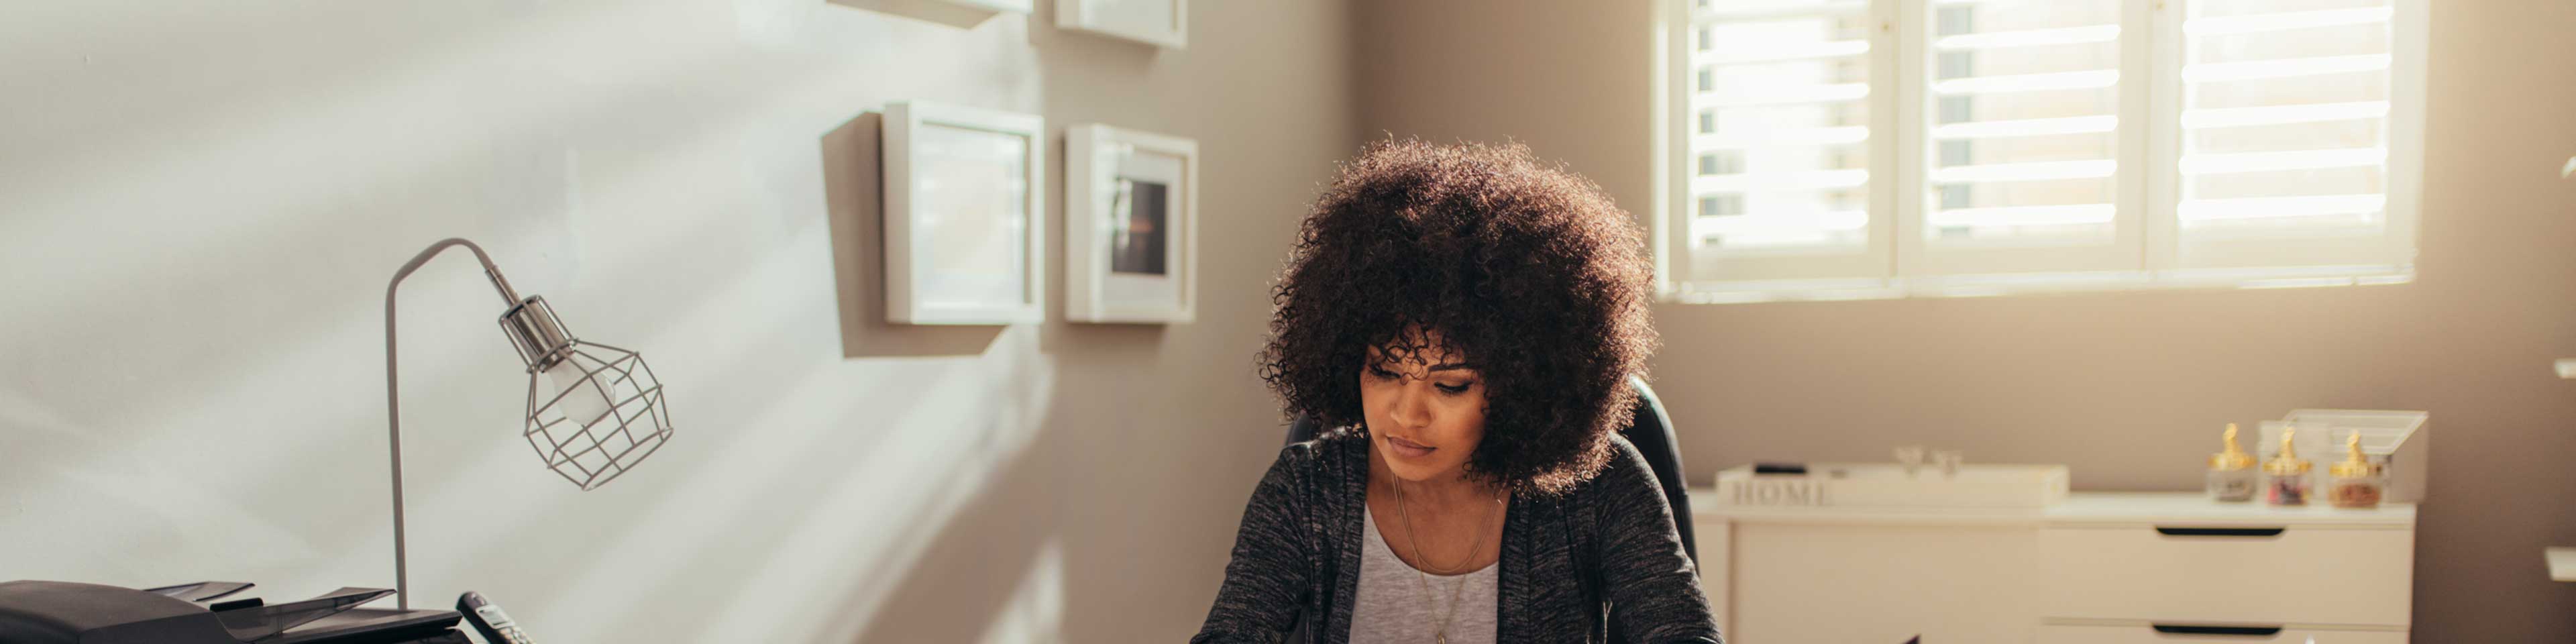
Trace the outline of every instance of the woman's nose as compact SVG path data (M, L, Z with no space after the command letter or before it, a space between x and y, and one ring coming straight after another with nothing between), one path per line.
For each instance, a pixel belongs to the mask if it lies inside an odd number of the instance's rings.
M1390 417L1399 425L1405 427L1420 427L1428 424L1429 408L1422 389L1427 388L1424 381L1404 382L1397 390Z

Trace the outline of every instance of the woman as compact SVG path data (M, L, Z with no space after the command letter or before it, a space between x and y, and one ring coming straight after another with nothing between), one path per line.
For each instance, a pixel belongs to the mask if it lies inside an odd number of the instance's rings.
M1625 383L1655 346L1646 311L1652 280L1641 237L1630 218L1588 181L1538 163L1520 146L1435 146L1412 141L1375 144L1346 167L1303 224L1289 267L1274 292L1275 318L1259 371L1290 411L1338 429L1282 451L1250 498L1223 585L1195 642L1271 642L1296 629L1318 642L1604 642L1611 621L1633 642L1718 642L1718 632L1657 482L1639 453L1616 433L1627 421L1636 395Z

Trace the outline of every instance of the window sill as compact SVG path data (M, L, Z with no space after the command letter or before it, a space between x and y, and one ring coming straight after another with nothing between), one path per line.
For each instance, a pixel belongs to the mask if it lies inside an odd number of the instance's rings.
M2415 278L2413 265L2366 265L2274 268L2088 272L2080 273L1956 275L1874 279L1839 279L1679 283L1667 285L1658 300L1669 304L1736 304L1766 302L1875 300L1918 298L1996 297L2017 295L2200 289L2257 289L2406 284Z

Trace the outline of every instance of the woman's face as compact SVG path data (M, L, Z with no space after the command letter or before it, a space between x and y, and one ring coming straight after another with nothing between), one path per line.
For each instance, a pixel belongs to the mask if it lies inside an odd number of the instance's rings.
M1480 372L1460 362L1455 352L1445 350L1438 332L1421 333L1417 346L1429 347L1408 356L1401 351L1390 354L1372 346L1359 377L1364 420L1375 449L1398 478L1416 482L1458 476L1484 435L1485 389Z

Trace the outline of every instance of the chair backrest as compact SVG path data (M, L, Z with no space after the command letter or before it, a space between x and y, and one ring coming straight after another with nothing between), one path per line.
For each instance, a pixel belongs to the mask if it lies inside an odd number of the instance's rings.
M1644 456L1665 494L1675 518L1675 527L1687 554L1696 565L1698 559L1686 489L1682 477L1683 468L1673 425L1655 393L1641 377L1631 375L1629 382L1639 395L1630 423L1622 433ZM1288 428L1285 443L1290 444L1314 439L1323 429L1311 418L1301 415L1292 420Z
M1675 522L1675 527L1687 554L1696 568L1698 560L1692 517L1683 476L1683 466L1674 427L1658 396L1640 377L1632 375L1629 383L1637 390L1638 400L1631 423L1624 431L1624 435L1647 460L1666 496Z

